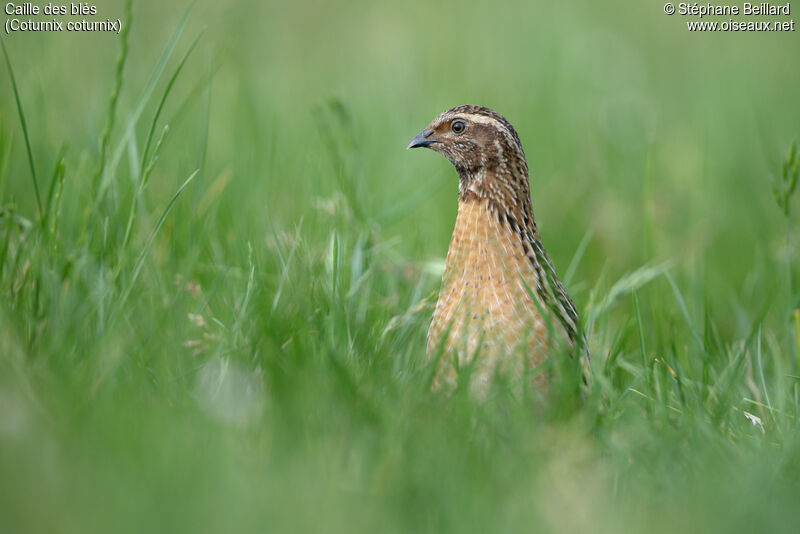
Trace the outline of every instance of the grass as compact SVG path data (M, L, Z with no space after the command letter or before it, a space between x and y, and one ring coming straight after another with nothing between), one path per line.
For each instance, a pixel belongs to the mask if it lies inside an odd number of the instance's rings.
M791 34L688 34L681 19L644 6L582 2L579 7L513 3L500 8L411 2L406 10L357 2L306 6L260 3L225 6L199 1L191 6L117 2L100 15L123 19L123 35L3 34L7 77L0 80L0 346L0 532L240 531L299 532L752 532L793 532L800 519L800 295L797 291L797 138L800 112L787 95L798 94L800 53ZM468 101L494 106L516 124L533 170L533 202L543 239L582 315L592 354L592 388L581 400L576 373L562 373L543 407L500 379L487 400L432 392L423 346L455 212L455 172L436 154L403 151L406 142L442 109Z

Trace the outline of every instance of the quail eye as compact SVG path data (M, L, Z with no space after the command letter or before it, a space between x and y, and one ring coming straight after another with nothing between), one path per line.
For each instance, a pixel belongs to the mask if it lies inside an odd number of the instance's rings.
M464 132L466 128L466 124L463 122L465 121L457 120L451 124L451 131L456 134L460 134Z

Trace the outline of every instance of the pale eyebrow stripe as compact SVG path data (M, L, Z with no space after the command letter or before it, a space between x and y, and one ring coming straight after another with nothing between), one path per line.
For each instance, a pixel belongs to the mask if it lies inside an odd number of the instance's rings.
M508 128L502 122L494 118L485 115L477 114L449 113L441 116L435 125L437 127L442 124L457 118L467 121L483 124L490 124L495 126L502 130L506 130Z
M447 112L439 117L434 124L430 125L435 129L444 123L456 119L460 119L478 124L490 125L498 129L507 140L520 151L523 151L521 144L514 132L512 127L504 122L493 117L477 113Z

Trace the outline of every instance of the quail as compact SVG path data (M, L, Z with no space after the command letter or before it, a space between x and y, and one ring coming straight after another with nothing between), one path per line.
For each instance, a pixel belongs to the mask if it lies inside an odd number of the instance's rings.
M461 369L469 369L470 390L484 395L495 373L502 372L513 378L531 377L535 388L547 389L547 377L535 369L560 347L573 354L584 351L585 345L576 309L561 283L541 241L532 210L527 161L517 132L502 115L486 107L465 104L443 112L409 142L407 148L425 147L441 153L456 169L459 180L458 209L440 290L427 337L428 358L439 355L432 388L456 388Z

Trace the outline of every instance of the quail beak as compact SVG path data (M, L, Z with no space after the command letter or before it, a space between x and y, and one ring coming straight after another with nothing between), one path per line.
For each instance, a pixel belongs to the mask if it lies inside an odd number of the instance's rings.
M433 134L433 130L427 128L421 132L413 138L411 140L407 146L407 149L419 147L428 147L434 143L440 142L439 140L429 138Z

